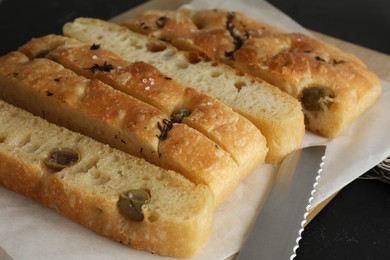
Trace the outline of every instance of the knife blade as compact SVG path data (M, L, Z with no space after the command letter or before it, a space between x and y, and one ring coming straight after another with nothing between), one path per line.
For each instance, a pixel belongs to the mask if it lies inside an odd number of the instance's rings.
M305 224L313 195L321 173L324 162L326 146L320 145L303 148L293 152L284 159L279 168L273 185L256 219L244 244L237 257L238 260L250 260L254 259L267 260L282 260L293 259Z

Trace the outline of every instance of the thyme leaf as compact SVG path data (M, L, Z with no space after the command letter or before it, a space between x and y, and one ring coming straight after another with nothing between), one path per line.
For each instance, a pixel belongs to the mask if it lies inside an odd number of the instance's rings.
M160 122L157 122L157 126L160 131L161 131L160 135L157 135L157 138L161 141L163 141L167 139L168 132L172 129L173 125L173 124L170 120L166 119L163 120L163 125L160 124Z
M140 28L147 31L148 30L151 28L145 24L147 23L144 22L141 22L139 25Z
M156 23L156 26L161 29L162 28L166 25L166 23L169 19L169 18L165 16L162 16L158 18L155 23Z
M336 65L345 63L345 61L343 60L333 60L332 63L334 65Z
M315 59L318 61L324 62L329 64L336 65L345 63L347 61L342 60L338 60L334 59L330 62L330 61L328 62L324 59L319 56L315 56Z
M102 71L109 72L113 69L114 69L113 65L111 64L109 64L106 62L105 61L103 65L99 65L95 63L91 68L86 68L89 69L94 73L97 71Z
M319 56L315 56L315 59L318 61L325 62L327 61Z
M91 45L90 50L95 50L99 49L101 45L99 44L95 44L95 43Z
M233 20L235 17L235 13L233 12L229 12L227 15L227 19L225 27L226 29L230 34L233 39L234 48L230 51L225 51L225 56L230 59L233 60L234 58L234 54L237 50L241 48L245 40L250 38L250 35L248 31L245 32L245 38L242 38L241 36L236 33L234 29Z

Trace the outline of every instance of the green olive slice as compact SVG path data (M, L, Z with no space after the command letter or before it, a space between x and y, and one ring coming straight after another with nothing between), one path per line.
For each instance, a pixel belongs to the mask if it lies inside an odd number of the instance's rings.
M51 150L47 157L44 159L44 163L51 169L57 171L59 171L67 167L75 164L80 160L80 156L78 152L76 150L69 148L56 148L52 150Z
M326 111L333 102L335 96L333 90L327 87L310 87L302 90L301 97L301 102L303 106L304 109L315 112Z
M121 195L118 201L118 207L125 216L134 221L141 221L144 219L144 215L142 209L143 205L149 203L150 199L150 195L147 191L140 189L136 190L130 190Z

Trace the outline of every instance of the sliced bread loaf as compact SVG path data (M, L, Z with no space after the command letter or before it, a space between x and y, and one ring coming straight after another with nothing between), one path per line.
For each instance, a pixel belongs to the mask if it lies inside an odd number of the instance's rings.
M249 121L219 101L204 94L194 89L183 86L174 79L168 77L151 65L144 62L129 62L114 53L99 46L86 44L74 39L56 35L49 35L41 38L33 39L18 50L25 53L33 60L35 54L46 53L45 57L56 61L75 72L90 79L98 79L117 89L155 107L167 115L173 123L183 123L195 129L213 141L222 149L227 151L238 165L243 180L255 167L264 161L267 151L265 138L261 135L258 129ZM63 39L63 44L57 44Z
M222 127L222 131L209 131L215 135L224 136L224 133L235 141L228 143L241 145L242 139L244 152L247 147L253 147L249 155L238 157L241 161L237 160L222 146L207 137L199 131L185 123L172 123L167 114L152 106L122 92L118 91L96 79L88 79L78 75L54 61L44 58L38 58L31 60L20 52L12 52L0 58L0 98L53 122L84 134L118 149L143 158L156 165L179 172L195 183L208 185L214 193L215 199L215 207L219 205L237 186L242 179L256 166L264 160L266 152L265 141L261 134L249 121L241 120L230 121L227 119L220 124L210 126ZM230 110L220 107L218 103L206 98L200 101L198 112L193 113L194 121L201 125L202 118L211 119L207 115L214 110L201 109L211 103L211 107L219 108L224 112L222 116L231 116L236 119L241 118ZM234 128L223 128L225 122L228 127L231 122ZM240 123L245 124L244 128L239 127ZM113 72L111 66L107 73ZM92 70L93 66L83 69ZM215 138L219 141L227 138ZM196 114L200 114L198 121Z
M78 18L73 22L65 24L63 29L64 35L76 38L81 41L90 44L99 44L104 48L112 51L130 61L143 61L152 65L170 77L175 79L182 84L196 89L221 101L247 118L258 127L266 138L269 150L266 161L270 163L278 163L290 152L300 147L305 131L303 115L300 103L295 99L276 88L262 81L226 66L196 52L180 52L175 48L165 43L131 31L124 27L97 19L85 18Z
M139 17L123 22L127 27L138 32L146 34L171 43L180 49L201 51L210 57L245 72L260 78L278 87L301 102L305 116L306 127L313 132L325 137L334 137L340 134L361 114L373 104L381 92L381 85L378 77L367 68L356 56L345 53L334 47L303 34L287 32L251 18L242 13L215 9L210 10L148 11L139 15Z
M8 188L26 196L30 197L98 233L136 248L163 255L178 257L192 257L208 242L212 232L214 203L212 191L205 185L195 185L179 174L150 164L142 159L131 156L89 138L52 124L27 112L0 101L0 183Z

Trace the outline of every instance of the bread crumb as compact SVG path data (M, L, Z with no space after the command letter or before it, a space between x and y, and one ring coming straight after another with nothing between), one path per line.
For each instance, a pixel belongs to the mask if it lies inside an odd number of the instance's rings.
M117 117L119 121L125 120L124 119L126 115L126 111L122 110L119 110L118 113Z
M224 151L221 149L217 149L216 148L215 153L218 158L222 158L224 155Z

